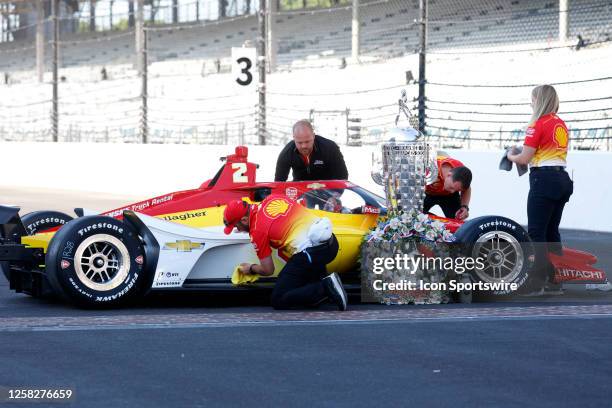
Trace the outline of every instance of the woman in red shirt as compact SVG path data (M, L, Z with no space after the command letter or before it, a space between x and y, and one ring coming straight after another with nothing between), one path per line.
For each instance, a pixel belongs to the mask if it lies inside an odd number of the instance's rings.
M528 232L532 241L536 243L535 276L535 283L545 284L552 281L554 270L548 259L547 251L561 254L562 250L559 227L564 207L573 192L573 183L565 169L569 139L569 135L566 124L556 114L559 107L559 98L554 88L549 85L542 85L533 89L532 94L533 115L527 129L522 153L516 154L508 153L507 158L516 164L530 165L530 187L527 204L528 220Z

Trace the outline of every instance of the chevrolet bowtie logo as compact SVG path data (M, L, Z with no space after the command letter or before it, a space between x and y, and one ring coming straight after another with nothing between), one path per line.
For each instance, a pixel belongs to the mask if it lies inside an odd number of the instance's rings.
M163 249L166 250L175 249L176 251L183 252L190 252L194 249L201 249L204 247L204 243L194 242L187 240L178 240L174 242L165 243Z
M315 183L308 184L307 187L309 189L314 189L325 188L326 186L327 185L323 184L315 182Z

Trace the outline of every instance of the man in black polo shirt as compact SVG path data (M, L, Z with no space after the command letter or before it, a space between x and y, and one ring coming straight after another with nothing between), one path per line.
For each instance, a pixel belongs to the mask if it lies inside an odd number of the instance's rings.
M348 173L346 164L338 146L335 142L315 134L311 124L305 120L300 120L293 127L293 141L287 144L278 157L275 176L275 181L287 181L290 169L293 169L293 181L322 180L348 180Z

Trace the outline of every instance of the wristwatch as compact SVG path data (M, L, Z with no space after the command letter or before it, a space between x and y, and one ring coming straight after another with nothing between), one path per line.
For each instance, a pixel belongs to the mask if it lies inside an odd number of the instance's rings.
M460 208L465 208L468 212L469 210L469 206L465 205L461 205Z

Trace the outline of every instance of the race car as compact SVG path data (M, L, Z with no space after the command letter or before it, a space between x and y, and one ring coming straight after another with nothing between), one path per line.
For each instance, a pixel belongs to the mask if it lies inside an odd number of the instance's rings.
M387 212L384 199L348 181L256 182L256 164L248 161L248 147L238 146L233 154L220 158L224 163L214 177L195 189L170 193L98 214L82 209L75 209L76 218L54 211L39 211L19 217L19 207L0 206L0 268L13 290L36 296L52 295L61 297L81 306L113 306L137 299L151 291L164 290L228 290L271 288L276 277L262 278L247 287L232 285L231 277L236 265L242 262L258 262L248 234L236 232L224 235L222 214L226 203L236 198L257 204L270 194L280 194L295 200L319 216L329 218L339 242L339 253L327 270L342 273L344 282L359 282L359 252L364 236ZM487 282L515 282L524 289L528 286L533 258L533 248L523 227L509 219L497 216L480 217L466 222L429 215L445 224L474 257L483 256L487 261L486 268L472 272L471 280ZM550 257L557 270L556 278L559 282L602 283L607 281L605 273L593 266L597 260L594 255L566 248L563 256ZM277 274L285 261L276 251L273 255Z

